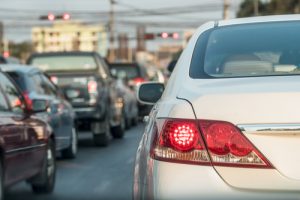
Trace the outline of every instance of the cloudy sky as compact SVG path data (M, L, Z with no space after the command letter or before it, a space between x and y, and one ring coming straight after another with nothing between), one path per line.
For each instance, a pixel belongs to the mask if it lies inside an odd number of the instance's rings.
M209 20L222 19L222 14L223 0L115 0L116 4L114 5L116 13L116 33L124 32L131 36L135 37L136 27L139 24L145 24L148 32L173 31L181 32L186 29L194 28ZM58 14L68 11L73 19L94 24L98 23L107 24L108 22L109 0L0 0L0 21L4 22L5 28L5 39L17 41L18 42L26 40L30 40L30 31L32 26L47 25L51 25L49 22L38 20L39 16L48 14L50 12ZM227 0L230 4L230 18L234 17L241 0Z

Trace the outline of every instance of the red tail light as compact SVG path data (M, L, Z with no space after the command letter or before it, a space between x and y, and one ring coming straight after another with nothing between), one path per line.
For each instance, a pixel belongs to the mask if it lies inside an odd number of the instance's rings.
M228 122L218 121L204 120L200 120L200 128L206 141L207 148L210 155L211 161L213 165L230 166L252 167L257 168L272 168L271 164L268 161L256 148L240 131L237 127L232 124Z
M205 165L210 164L220 166L246 167L261 168L272 168L272 165L268 161L240 131L237 127L230 123L226 122L206 120L200 120L200 123L194 120L172 119L167 119L164 123L162 130L154 139L151 151L152 156L154 159L172 162L179 162ZM199 123L201 132L201 134L198 128Z
M208 155L196 124L195 121L189 120L173 120L169 119L171 120L166 120L163 129L156 140L154 140L152 147L152 154L153 158L160 160L164 160L172 162L180 162L196 164L209 164L209 160Z
M88 92L91 93L97 93L97 82L93 80L90 80L88 83Z
M133 81L136 85L140 84L146 81L145 80L145 79L141 77L136 77L138 78L134 78Z
M32 110L33 108L33 103L29 96L29 93L25 91L24 93L23 91L24 102L25 100L26 105L28 110Z

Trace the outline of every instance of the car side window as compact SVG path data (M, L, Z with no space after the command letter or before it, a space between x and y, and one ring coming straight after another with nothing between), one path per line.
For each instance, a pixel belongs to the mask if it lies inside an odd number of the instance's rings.
M42 86L45 92L45 94L52 96L57 96L57 93L56 88L53 84L44 74L40 74L40 75L42 82Z
M4 95L2 91L0 89L0 112L3 111L9 111L9 107L6 100Z
M24 111L25 105L22 99L21 93L19 91L16 87L11 81L11 80L2 73L0 73L0 80L3 90L3 91L6 95L8 99L11 110L16 113L23 113Z
M35 92L39 94L43 94L42 95L46 94L44 88L42 86L42 80L39 74L40 73L34 73L36 74L32 74L31 78L34 83L33 85L34 89Z
M97 55L96 57L99 68L100 73L102 78L107 79L109 77L110 73L107 66L106 65L102 59Z

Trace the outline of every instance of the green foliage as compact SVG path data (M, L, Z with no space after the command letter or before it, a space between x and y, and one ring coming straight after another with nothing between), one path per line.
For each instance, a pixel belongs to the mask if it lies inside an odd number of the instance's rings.
M19 43L10 43L9 45L10 53L12 57L16 57L23 61L27 59L27 58L33 51L33 47L31 42L23 42Z
M268 0L270 1L262 0L258 0L258 9L259 15L266 15L285 14L289 14L300 13L300 1L298 0ZM245 17L254 16L254 1L256 0L244 0L241 4L239 10L237 14L237 17Z

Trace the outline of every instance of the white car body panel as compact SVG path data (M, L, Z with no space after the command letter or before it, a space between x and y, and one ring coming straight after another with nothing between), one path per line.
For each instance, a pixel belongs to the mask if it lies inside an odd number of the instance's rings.
M149 154L151 143L151 133L146 131L137 152L136 173L146 181L140 181L135 176L135 186L139 188L140 196L135 196L139 199L143 197L147 199L149 192L153 192L153 198L158 199L288 199L300 199L300 134L263 134L243 133L270 162L275 169L261 169L230 167L192 165L166 162L152 159ZM189 70L196 41L203 32L215 26L216 22L210 22L201 26L193 36L177 63L162 97L155 109L155 119L166 118L199 119L227 121L235 125L286 124L300 124L300 80L299 76L279 76L252 78L194 79L189 77ZM292 15L288 16L258 17L253 18L219 21L218 26L224 26L248 23L256 23L270 21L300 20L300 15ZM158 124L158 131L162 128L163 124Z

